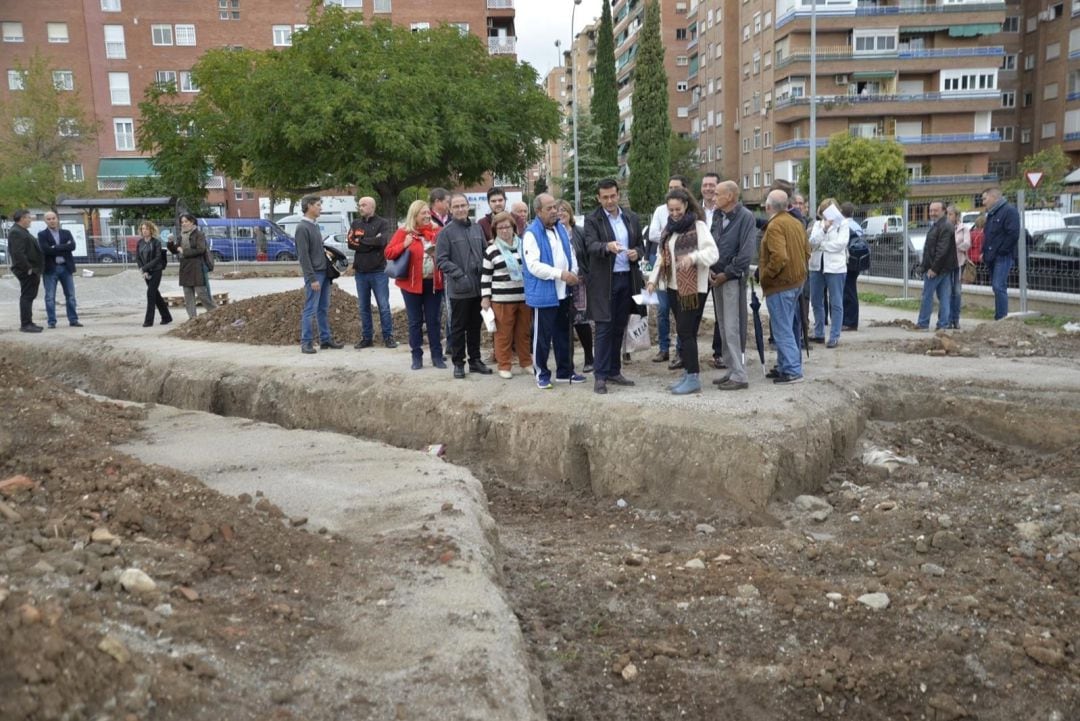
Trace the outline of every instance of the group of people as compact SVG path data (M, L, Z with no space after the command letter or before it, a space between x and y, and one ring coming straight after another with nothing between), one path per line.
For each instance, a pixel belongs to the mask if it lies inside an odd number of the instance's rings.
M58 283L64 292L66 316L70 327L82 327L78 314L74 286L75 263L73 257L76 245L71 232L60 227L58 214L49 210L45 215L46 227L35 238L29 230L33 218L28 209L18 209L13 215L14 224L8 236L8 250L12 271L20 283L20 331L35 333L44 331L42 327L33 322L32 305L43 282L45 293L46 319L49 328L57 328L56 304L56 290Z

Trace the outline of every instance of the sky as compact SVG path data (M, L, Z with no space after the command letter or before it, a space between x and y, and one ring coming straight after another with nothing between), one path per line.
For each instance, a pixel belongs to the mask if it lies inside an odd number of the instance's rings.
M515 24L517 35L517 52L519 60L527 62L536 69L541 80L560 61L560 52L553 46L556 39L562 40L562 49L568 49L571 39L571 13L574 6L573 0L516 0ZM574 15L574 32L579 32L602 13L602 0L582 0Z

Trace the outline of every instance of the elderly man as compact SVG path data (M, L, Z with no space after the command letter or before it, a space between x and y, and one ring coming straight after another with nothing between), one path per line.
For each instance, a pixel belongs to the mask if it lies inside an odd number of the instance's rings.
M32 319L32 304L37 295L44 269L44 258L38 243L28 230L33 218L28 209L17 209L13 216L14 224L8 233L8 252L10 265L13 273L19 281L20 285L19 307L20 311L20 331L37 333L43 331L42 327L35 324Z
M727 375L714 381L724 391L747 389L748 381L743 356L744 341L746 334L746 283L757 233L754 215L739 202L738 184L728 179L716 187L717 211L714 216L713 232L719 252L719 259L710 272L716 327L722 338L722 350L724 363L729 371Z
M59 282L64 292L67 321L71 327L81 327L77 312L74 282L75 265L72 252L77 248L70 230L61 228L57 213L50 211L45 214L44 219L47 227L38 233L37 240L44 257L44 273L42 277L44 288L44 295L48 328L55 328L57 324L56 311L56 287Z
M760 280L770 317L779 321L771 324L777 352L777 373L773 383L780 384L802 383L803 375L800 352L791 319L795 317L797 303L807 278L810 250L804 225L788 211L788 196L783 190L772 190L767 197L766 208L769 218L762 236L759 255Z
M985 190L982 196L982 202L986 210L986 219L982 252L983 261L989 271L995 302L995 320L999 320L1008 315L1008 276L1013 265L1020 233L1020 220L1018 211L1002 197L1000 188L992 187Z
M384 251L394 233L387 220L375 214L377 202L371 197L362 197L358 203L359 215L352 221L349 236L349 247L355 250L354 263L355 279L361 328L360 341L353 347L360 349L372 347L374 330L370 299L373 293L379 312L384 347L393 348L398 345L393 337L392 317L389 300L389 279L385 272L386 263Z
M511 204L510 213L514 218L517 225L517 235L523 236L529 217L529 209L527 204L521 201L518 201Z
M945 216L944 202L932 201L929 207L929 216L933 222L927 233L924 245L921 268L924 274L922 299L916 327L921 330L929 329L935 293L938 299L938 316L937 329L945 329L950 325L953 271L957 268L955 229Z
M485 375L493 372L481 359L480 345L481 325L481 273L486 242L482 230L469 217L469 201L463 193L456 192L451 195L450 208L452 219L439 233L436 240L435 256L436 264L442 272L451 306L451 344L454 379L464 379L466 350L468 354L470 372Z
M578 266L567 231L558 220L557 203L553 196L545 193L537 196L534 201L535 218L522 236L522 247L525 263L523 271L526 304L534 310L533 339L533 361L537 387L543 391L553 388L550 370L547 364L549 353L553 345L556 364L556 380L582 384L587 378L574 372L570 340L571 321L573 313L571 287L578 284Z

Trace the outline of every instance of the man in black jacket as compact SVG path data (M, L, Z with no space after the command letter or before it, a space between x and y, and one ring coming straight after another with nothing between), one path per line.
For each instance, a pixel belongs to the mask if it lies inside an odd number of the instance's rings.
M945 216L944 203L935 200L929 207L929 216L934 221L926 236L920 268L924 272L922 301L916 326L921 330L928 330L933 307L934 294L938 299L938 317L937 330L948 327L950 319L953 271L958 267L956 255L955 230Z
M28 210L20 209L15 211L13 218L15 222L8 235L8 252L12 271L20 283L20 331L25 332L42 332L42 327L32 323L32 304L37 295L44 268L44 257L37 242L28 229L32 219Z
M71 327L81 327L77 312L74 284L74 275L75 266L73 255L76 245L70 230L61 228L58 216L54 211L48 211L44 217L47 227L38 233L37 240L44 257L44 272L42 278L44 286L48 328L55 328L57 323L55 304L57 283L59 282L64 292L67 318Z
M607 382L622 386L635 385L621 373L621 351L624 334L633 305L632 296L641 292L642 282L638 261L645 256L639 217L629 210L620 208L618 183L610 178L598 182L597 195L600 207L585 217L585 241L590 263L590 271L587 286L587 315L596 323L594 392L602 394L607 393Z
M451 304L451 345L454 378L465 379L464 367L466 351L468 352L470 372L487 375L493 372L482 362L480 349L481 315L481 300L480 279L486 241L480 227L469 219L469 205L467 197L461 193L452 193L450 201L451 221L440 231L436 239L435 256L436 264L443 273L446 292Z
M362 197L358 202L359 215L351 223L348 244L349 248L355 250L354 266L361 330L360 340L354 347L358 349L372 347L374 329L370 304L373 293L379 311L384 347L391 348L398 346L393 337L392 317L389 300L389 278L385 273L386 262L384 251L393 234L388 221L375 214L376 204L372 197Z

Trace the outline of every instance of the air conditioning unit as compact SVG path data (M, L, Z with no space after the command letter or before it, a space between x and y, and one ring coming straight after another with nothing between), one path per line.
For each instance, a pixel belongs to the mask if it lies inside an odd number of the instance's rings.
M849 84L849 76L846 74L837 74L834 78L836 84L841 86Z
M1054 9L1050 8L1043 11L1038 14L1038 19L1045 22L1054 20Z

